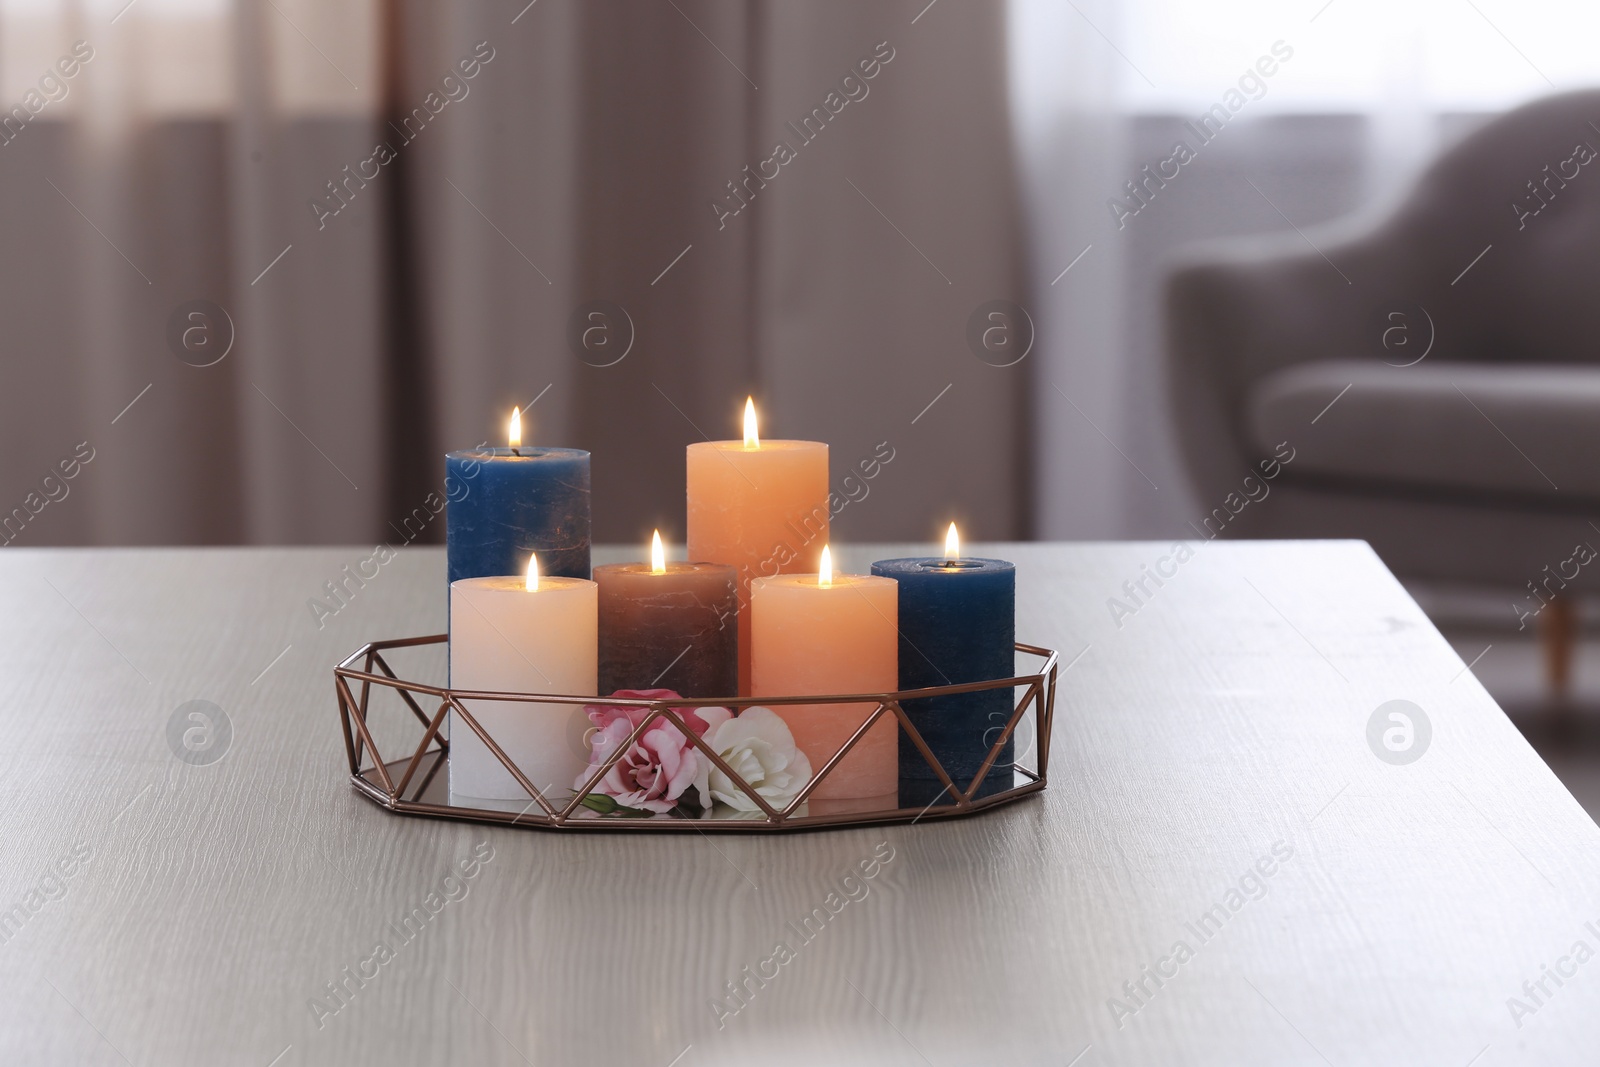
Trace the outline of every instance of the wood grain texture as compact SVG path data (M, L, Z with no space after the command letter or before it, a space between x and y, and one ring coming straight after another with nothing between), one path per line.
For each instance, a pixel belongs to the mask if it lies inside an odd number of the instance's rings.
M0 554L0 674L7 745L0 755L0 908L28 912L0 946L0 1064L669 1064L818 1062L814 1041L851 1046L877 1063L1099 1064L1591 1064L1600 1045L1600 960L1589 960L1516 1023L1506 1003L1581 940L1599 951L1600 834L1373 554L1359 542L1205 544L1118 622L1106 602L1172 550L1168 544L982 546L1018 563L1018 638L1063 651L1051 787L1043 797L960 823L751 838L554 835L393 817L354 795L346 783L330 668L366 639L436 632L444 623L442 554L408 547L319 629L306 601L371 550L9 550ZM178 762L165 733L174 708L197 697L224 707L235 731L226 757L206 767ZM1433 724L1429 750L1404 767L1380 761L1367 744L1368 717L1390 699L1415 701ZM791 928L880 845L895 856L806 943ZM402 946L391 929L478 846L494 855ZM383 940L396 950L335 1014L308 1005ZM735 1013L711 1005L782 940L795 955ZM1122 991L1183 939L1194 953L1140 1005ZM1231 912L1225 898L1275 845L1293 852ZM1205 941L1187 927L1220 902L1226 921ZM884 545L845 554L852 571L907 547ZM90 855L60 884L50 870L77 845ZM1118 1021L1110 997L1138 1010Z

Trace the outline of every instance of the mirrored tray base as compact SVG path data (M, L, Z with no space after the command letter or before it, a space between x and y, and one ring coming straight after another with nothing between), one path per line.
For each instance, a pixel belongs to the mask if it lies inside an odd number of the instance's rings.
M1053 650L1018 643L1017 652L1040 662L1037 672L1006 679L895 693L660 701L453 690L402 678L388 662L399 650L446 644L446 634L368 643L334 668L339 714L354 789L377 805L397 814L471 821L533 829L585 831L788 832L872 824L925 822L972 815L1017 801L1045 789L1059 657ZM634 704L646 715L616 759L653 723L665 720L691 736L676 708L713 706L732 707L876 703L876 708L834 757L818 769L805 788L781 808L771 805L696 737L690 739L753 802L754 810L740 810L720 803L704 814L665 813L624 817L585 806L578 797L545 797L532 785L468 709L481 700L569 704ZM951 779L902 707L903 701L1001 688L1022 692L1008 723L997 729L986 759L969 783ZM935 780L920 784L938 788L931 802L905 806L903 793L860 799L813 799L811 794L867 732L884 715L899 719L900 745L911 744L924 759ZM487 800L450 794L449 743L443 732L453 711L459 728L471 727L520 785L525 795L515 800ZM392 751L397 729L404 758L386 759L375 740L377 734ZM1011 764L997 765L1007 741L1014 738ZM609 764L595 768L594 781L607 771Z

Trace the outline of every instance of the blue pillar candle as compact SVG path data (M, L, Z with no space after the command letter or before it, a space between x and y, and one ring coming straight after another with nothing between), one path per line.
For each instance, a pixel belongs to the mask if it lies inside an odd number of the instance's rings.
M962 557L952 545L946 558L907 558L883 560L872 564L872 574L894 578L899 584L899 689L910 690L1013 677L1015 626L1015 566L1008 561ZM967 790L1014 711L1013 688L1006 687L904 702L904 710L958 789ZM899 747L901 807L955 803L915 745L904 736ZM1007 740L973 799L989 796L1013 786L1014 737Z
M531 553L538 552L542 574L588 580L591 566L590 453L582 450L519 445L520 431L514 416L511 446L452 452L446 456L447 480L452 492L447 510L447 563L449 583L472 578L523 574Z

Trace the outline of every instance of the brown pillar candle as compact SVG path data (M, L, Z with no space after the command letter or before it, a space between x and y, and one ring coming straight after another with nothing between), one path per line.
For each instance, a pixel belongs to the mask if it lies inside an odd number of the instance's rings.
M602 696L623 689L667 688L685 697L708 698L738 695L738 603L735 567L725 564L666 562L658 531L653 539L652 562L595 566L592 577L599 587L599 686Z

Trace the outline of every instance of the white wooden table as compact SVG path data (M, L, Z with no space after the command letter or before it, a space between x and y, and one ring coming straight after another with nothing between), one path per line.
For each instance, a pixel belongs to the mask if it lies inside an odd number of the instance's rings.
M1179 564L1167 544L989 546L1019 564L1019 638L1063 651L1051 788L1043 796L979 818L942 824L752 838L555 834L395 817L352 794L337 728L331 665L368 639L435 632L444 624L443 561L437 549L405 549L319 629L306 602L371 550L22 550L0 552L0 656L6 744L0 767L0 1064L630 1064L857 1062L814 1049L824 1039L890 1064L1406 1064L1592 1064L1600 1060L1600 961L1572 956L1576 942L1600 953L1600 833L1364 544L1209 544ZM1413 763L1387 763L1368 745L1368 718L1396 698L1416 703L1432 724L1431 742ZM167 731L176 708L198 698L223 708L233 732L215 763L180 763ZM1173 575L1132 602L1121 589L1147 568ZM852 570L905 546L847 552ZM791 926L821 907L807 941ZM1114 621L1109 597L1137 610Z

